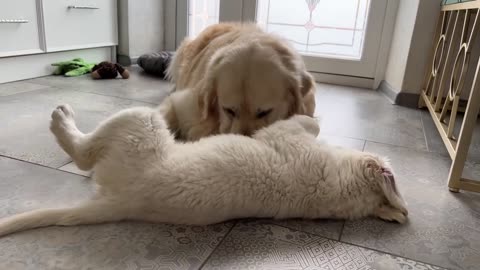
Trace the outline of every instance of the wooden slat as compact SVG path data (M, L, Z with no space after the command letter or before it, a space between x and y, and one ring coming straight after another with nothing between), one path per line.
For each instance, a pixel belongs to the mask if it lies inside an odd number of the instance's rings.
M480 193L480 181L477 181L469 179L462 178L459 182L458 187L459 189L464 190Z

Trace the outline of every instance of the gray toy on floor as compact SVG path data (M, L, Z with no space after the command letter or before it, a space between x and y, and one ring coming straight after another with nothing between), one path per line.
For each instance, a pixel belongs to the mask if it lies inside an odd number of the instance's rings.
M138 58L137 63L146 73L161 77L166 80L166 71L169 64L175 52L161 51L163 52L156 53L144 54Z

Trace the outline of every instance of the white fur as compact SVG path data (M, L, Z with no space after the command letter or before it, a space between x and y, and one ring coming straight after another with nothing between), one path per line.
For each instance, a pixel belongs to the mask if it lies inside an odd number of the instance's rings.
M391 171L388 163L371 154L330 146L316 140L320 128L314 119L306 116L295 116L288 120L279 121L259 131L251 138L238 135L222 135L205 138L195 143L176 143L167 129L164 119L158 111L148 108L134 108L120 112L105 121L92 133L84 134L78 130L75 124L73 111L67 104L59 107L52 113L51 130L55 135L59 144L73 159L80 169L95 169L94 179L99 186L95 198L75 207L59 209L42 209L20 214L0 220L0 235L37 227L53 225L70 225L109 222L129 219L156 222L191 224L210 224L236 218L255 217L292 218L329 218L352 219L373 215L384 219L405 222L407 214L406 206L393 181L389 181L382 173L382 168Z

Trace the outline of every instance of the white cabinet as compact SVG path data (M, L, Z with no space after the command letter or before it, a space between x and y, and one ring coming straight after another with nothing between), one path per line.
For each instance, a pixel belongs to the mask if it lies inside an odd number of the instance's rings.
M86 61L97 62L108 60L115 61L116 57L116 49L118 33L117 28L117 0L0 0L0 83L48 75L54 70L50 63L62 60L68 60L79 57L85 57Z
M35 0L16 0L14 1L0 0L0 57L36 53L42 53L42 36L39 27L39 16L38 18L39 3Z
M116 21L117 15L116 0L43 0L44 21L46 38L46 48L48 52L85 48L108 46L117 45L117 34Z

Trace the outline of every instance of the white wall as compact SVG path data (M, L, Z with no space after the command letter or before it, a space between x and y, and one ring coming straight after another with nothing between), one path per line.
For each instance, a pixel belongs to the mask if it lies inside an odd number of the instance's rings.
M435 33L436 23L439 17L441 7L439 1L431 0L428 1L420 0L411 44L402 88L401 89L402 92L419 94L422 87L427 66L429 65L431 60L432 48L435 44L433 38Z
M118 51L119 55L126 56L131 59L135 59L145 53L162 51L164 48L164 0L119 0L119 46Z
M440 0L399 0L399 5L388 64L385 74L385 81L397 92L419 94L423 83L425 72L430 60L436 23L440 13Z
M399 0L399 5L398 5L396 21L391 45L389 58L385 74L385 80L395 91L401 91L403 84L406 67L414 30L415 22L417 15L418 5L420 0Z

